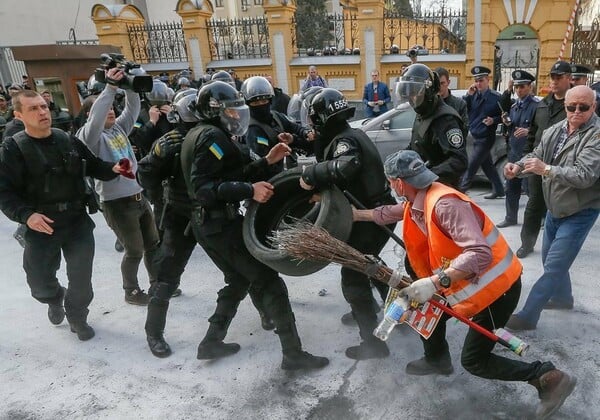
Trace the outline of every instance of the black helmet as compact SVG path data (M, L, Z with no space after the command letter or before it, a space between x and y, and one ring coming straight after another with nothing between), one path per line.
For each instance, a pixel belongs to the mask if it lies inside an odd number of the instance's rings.
M433 110L433 103L439 91L440 87L439 76L425 65L419 63L415 63L407 67L402 74L399 81L396 86L396 93L402 102L408 102L418 114L424 115Z
M325 88L313 98L310 104L309 113L310 118L315 126L322 127L329 123L345 121L354 116L355 111L355 107L349 107L346 99L340 91L330 88Z
M172 111L167 114L167 120L171 123L177 123L181 121L186 123L197 122L199 121L198 115L195 111L195 101L198 90L193 88L189 88L180 91L174 96L172 106Z
M249 78L244 81L241 87L241 91L247 103L249 103L265 99L271 100L274 95L274 91L272 86L266 78L259 76L254 76Z
M103 90L107 84L97 81L95 75L96 74L92 74L89 79L87 85L88 95L96 95L100 94Z
M163 82L157 79L153 80L152 92L146 93L146 97L151 105L160 107L160 106L171 103L173 96L173 91Z
M72 123L72 119L71 115L67 112L61 110L58 114L57 116L52 118L52 127L59 128L65 131L69 131L71 127Z
M232 135L243 135L247 131L250 117L248 107L245 103L243 96L233 87L225 82L217 81L213 81L204 85L198 92L196 99L196 109L199 119L211 121L214 123L220 123L222 128Z
M211 80L214 81L221 81L229 84L235 88L235 82L232 76L227 72L223 70L222 70L215 73L211 76Z

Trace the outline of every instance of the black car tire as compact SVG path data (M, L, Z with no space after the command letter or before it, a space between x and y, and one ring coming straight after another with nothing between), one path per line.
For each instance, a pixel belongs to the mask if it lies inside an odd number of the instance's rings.
M243 229L243 237L247 248L252 255L261 262L282 274L293 276L305 276L318 271L329 264L305 260L300 261L290 256L281 250L273 248L269 241L269 236L284 224L292 223L294 219L308 219L315 225L326 230L334 237L345 242L349 238L352 228L352 211L349 203L341 191L335 186L328 189L319 191L321 198L318 204L308 203L314 192L303 190L298 183L303 168L295 168L278 174L269 181L274 187L274 195L265 203L252 202L248 207L244 220Z

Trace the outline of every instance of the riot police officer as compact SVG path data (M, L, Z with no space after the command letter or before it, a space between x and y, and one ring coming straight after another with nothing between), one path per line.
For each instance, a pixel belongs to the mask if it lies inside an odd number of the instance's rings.
M196 110L201 121L187 134L182 147L181 162L186 185L193 204L192 217L192 227L197 240L211 259L223 273L226 286L219 291L215 313L209 319L210 326L198 349L197 359L215 359L237 353L241 347L236 343L224 343L228 328L237 311L239 304L251 288L261 299L267 314L273 319L283 352L282 370L294 370L323 367L328 364L328 359L315 356L303 351L285 284L276 272L258 261L249 253L242 239L242 227L243 217L238 213L239 201L249 199L265 202L273 195L273 185L263 181L267 167L281 160L290 152L290 147L282 143L278 144L263 158L252 160L250 150L244 145L232 140L232 136L241 136L247 131L249 116L248 108L239 92L227 83L216 81L204 85L199 91L196 100Z
M370 208L377 205L395 203L385 176L381 159L371 140L360 130L350 128L346 119L353 117L355 109L348 106L347 100L338 90L325 88L311 100L309 114L313 125L317 132L316 149L323 152L316 157L319 163L305 168L300 181L302 188L309 190L322 188L333 184L351 193L364 205ZM354 318L358 324L362 341L358 346L349 347L345 354L350 358L358 360L387 357L390 353L387 345L373 336L372 332L377 325L377 313L379 309L372 295L369 280L364 274L342 267L342 290L346 301L350 304ZM371 223L355 222L348 243L364 254L377 255L383 248L388 239L387 234ZM384 298L388 287L382 284L380 292Z
M407 101L417 114L413 125L411 141L408 149L416 151L426 163L427 167L439 177L439 181L453 187L458 187L461 176L467 168L468 162L466 147L466 141L467 129L460 115L439 96L440 82L438 75L423 64L416 63L407 67L400 78L396 88L401 101Z
M241 91L249 107L250 113L250 121L248 131L245 137L246 143L254 152L263 158L269 152L272 147L281 141L289 145L294 149L300 149L310 152L312 148L307 138L309 131L298 124L291 122L285 115L271 109L271 103L274 96L273 87L265 77L255 76L243 81ZM284 169L284 160L288 169L297 165L293 155L273 166L274 171L273 175L280 172Z
M133 176L123 165L106 162L94 156L82 142L70 136L60 129L51 128L51 120L48 105L39 93L31 90L23 90L17 94L13 100L16 116L26 125L24 130L5 139L0 154L0 207L6 216L15 221L27 225L23 263L32 296L41 303L48 304L48 318L53 325L60 325L66 316L72 330L82 341L91 339L95 334L93 328L87 324L88 307L93 297L91 278L94 251L93 222L86 212L86 190L84 182L84 174L106 181L112 180L122 173ZM67 264L68 288L62 287L55 276L60 264L61 251Z

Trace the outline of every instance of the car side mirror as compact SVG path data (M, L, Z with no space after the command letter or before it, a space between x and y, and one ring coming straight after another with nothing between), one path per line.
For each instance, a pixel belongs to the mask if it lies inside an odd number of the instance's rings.
M389 130L390 128L390 120L384 120L382 123L382 129L385 130Z

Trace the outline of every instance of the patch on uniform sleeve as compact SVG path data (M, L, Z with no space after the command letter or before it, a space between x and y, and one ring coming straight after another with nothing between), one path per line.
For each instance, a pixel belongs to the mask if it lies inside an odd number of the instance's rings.
M262 145L268 147L269 145L269 143L268 139L263 137L257 136L256 140L259 145Z
M218 160L221 160L224 154L224 153L217 143L213 143L209 148L209 149Z
M137 129L141 128L144 125L141 122L137 121L136 121L134 125L134 128Z
M446 132L447 139L450 145L455 148L460 148L463 146L464 142L463 134L461 130L457 128L453 128L455 129L451 129Z
M350 147L347 143L343 142L339 142L334 152L334 157L337 157L344 154L345 153L350 149Z

